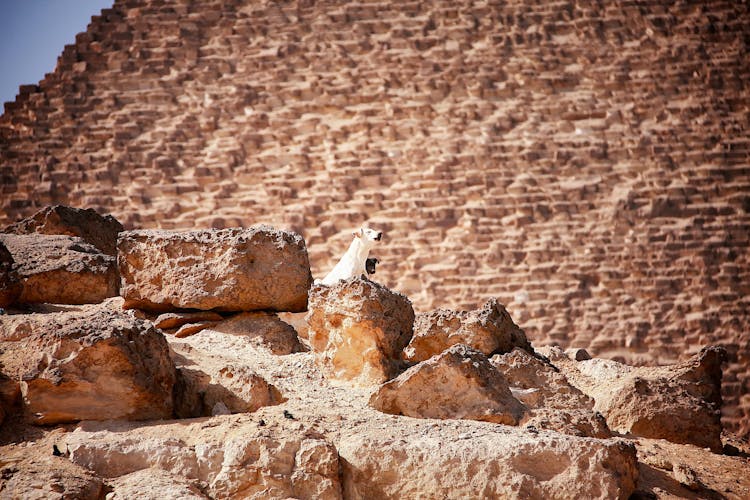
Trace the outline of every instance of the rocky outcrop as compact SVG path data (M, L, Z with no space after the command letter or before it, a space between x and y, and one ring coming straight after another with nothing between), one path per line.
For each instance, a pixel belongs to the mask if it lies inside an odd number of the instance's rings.
M604 414L610 429L645 437L666 439L678 443L688 443L718 451L722 449L721 437L720 406L721 364L725 358L725 351L717 346L704 349L688 361L675 365L663 367L633 367L609 360L595 359L574 362L558 349L547 350L551 360L567 377L569 381L595 400L594 408Z
M330 376L335 379L350 381L358 385L377 385L397 375L402 367L402 351L411 338L414 319L413 308L408 298L366 278L351 278L330 287L320 285L314 286L310 293L308 320L308 338L313 349Z
M171 418L173 409L172 391L175 380L175 368L169 356L169 349L163 336L148 323L120 313L94 307L84 311L24 315L20 320L12 316L0 316L3 331L0 358L3 373L20 384L24 415L33 423L52 424L82 420L126 419L139 420Z
M489 356L496 353L510 352L515 346L530 351L531 347L523 331L513 321L504 306L494 298L487 301L480 309L472 311L456 311L441 309L417 315L414 324L414 334L405 352L405 359L411 362L420 362L440 353L454 344L465 344Z
M15 303L20 296L22 291L22 287L17 273L14 267L15 262L12 255L8 250L2 241L0 241L0 308L4 308Z
M173 231L128 231L120 233L118 241L118 261L121 278L121 294L125 299L125 307L161 311L177 308L226 311L272 310L279 311L302 311L306 309L308 290L312 281L304 240L299 235L265 226L258 226L248 229L239 228L177 232Z
M78 238L69 236L32 234L26 235L0 234L0 242L4 244L10 252L15 262L15 269L22 285L19 303L49 303L72 304L96 303L118 294L118 283L116 259Z
M196 480L189 480L157 468L147 468L114 479L108 483L110 491L106 496L106 500L128 500L136 498L143 498L146 494L150 499L207 500L209 497L202 493L200 482Z
M295 330L292 326L283 321L275 313L259 312L251 312L238 314L217 324L212 329L222 333L244 337L250 340L252 344L268 350L277 355L286 355L301 351L304 347L300 343Z
M338 449L343 469L344 497L354 499L380 498L385 499L412 498L540 498L561 499L578 498L627 499L634 489L638 475L635 447L622 441L567 437L561 440L558 434L535 434L511 429L507 432L482 429L458 439L450 439L437 429L427 433L403 432L399 429L351 436L343 440Z
M470 419L512 425L517 424L526 409L511 393L506 379L497 371L482 353L462 344L457 344L424 362L412 367L394 379L382 385L371 397L369 405L386 413L422 418L453 419Z
M92 209L81 209L60 205L46 207L33 215L7 227L1 232L15 234L38 234L75 236L94 246L104 253L112 256L116 255L117 234L125 228L111 215L103 216Z
M339 500L341 496L338 455L334 447L324 439L305 436L303 432L289 428L258 435L258 425L250 422L237 425L239 432L227 437L220 428L218 434L199 423L188 424L192 431L185 439L154 435L147 429L123 425L119 428L91 426L68 435L66 443L72 461L106 478L122 478L134 473L150 469L160 469L171 475L200 481L207 495L212 498L246 498L251 499L286 498Z
M612 435L603 416L594 410L594 400L569 383L566 377L549 362L516 347L512 352L493 356L490 360L491 364L502 374L511 386L511 393L529 409L519 425L537 429L552 430L572 435L606 438Z
M72 463L66 458L52 456L50 448L50 455L36 460L21 456L3 456L0 460L0 498L7 499L42 500L101 500L106 492L103 481L93 473L78 465Z

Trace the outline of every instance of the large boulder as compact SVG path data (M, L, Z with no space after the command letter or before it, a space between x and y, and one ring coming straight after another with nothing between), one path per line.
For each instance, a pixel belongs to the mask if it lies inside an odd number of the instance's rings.
M8 307L16 302L20 296L23 288L14 266L15 262L12 255L1 240L0 242L0 308Z
M651 438L660 438L674 442L706 447L718 452L722 450L720 413L721 403L721 365L726 357L725 349L717 347L707 347L687 361L675 365L658 367L633 367L609 360L594 359L575 362L558 349L548 349L551 362L561 369L569 381L595 400L595 408L604 415L610 428L616 431Z
M295 329L290 325L279 318L275 313L259 312L239 313L216 324L212 329L222 333L241 336L250 340L252 344L268 350L277 355L285 355L302 351L303 347L298 338Z
M210 229L184 232L157 230L128 231L120 233L118 240L118 261L121 278L121 294L125 300L125 307L159 311L181 308L226 311L272 310L277 311L304 311L307 305L307 293L312 281L305 242L299 235L265 226L250 228Z
M318 357L330 378L349 381L357 385L377 385L397 375L402 369L402 351L411 338L414 315L412 305L408 298L366 278L357 277L342 281L332 286L316 285L310 292L309 310L307 318L309 327L308 336L312 349L318 353Z
M92 209L82 209L59 205L46 207L30 217L26 218L7 227L1 232L15 234L32 234L65 235L79 237L86 242L94 246L104 253L112 256L116 255L116 248L117 234L123 230L123 226L111 215L103 216Z
M3 373L12 379L20 381L23 410L27 419L36 424L53 424L91 419L97 420L114 419L147 420L169 418L173 415L173 387L175 380L175 368L169 354L169 348L162 334L150 324L124 314L93 306L88 309L71 312L1 316L0 364Z
M32 234L26 235L0 234L0 242L4 244L10 252L15 262L15 268L22 286L18 303L49 303L72 304L98 303L107 298L118 295L118 277L115 257L106 254L79 238L69 236Z
M454 498L522 498L567 499L577 498L626 499L634 491L638 475L636 451L632 444L616 440L600 440L570 436L563 438L557 433L532 433L499 426L494 429L486 427L457 435L448 428L432 427L428 432L411 430L406 426L395 426L390 429L360 432L343 437L338 446L341 464L344 496L349 499Z
M529 409L519 424L531 428L549 430L575 435L601 438L612 437L603 415L594 410L594 400L569 383L566 377L546 359L531 354L521 349L517 348L509 353L494 355L490 360L491 364L504 376L511 388L511 392Z
M516 425L524 412L524 406L512 395L506 380L492 365L483 353L458 343L442 353L412 367L394 379L382 385L371 397L370 406L386 413L422 418L453 419L470 419L512 425Z
M161 482L184 488L185 482L174 478L184 478L202 483L202 489L209 498L235 498L252 499L285 498L339 500L341 496L338 453L332 444L323 438L313 436L313 431L300 430L297 423L290 421L283 427L259 427L257 423L234 416L217 417L207 426L205 421L165 424L159 429L125 423L102 426L92 423L83 424L74 432L66 434L66 447L70 452L70 460L105 478L120 478L112 482L122 488L130 475L142 471L136 478L158 469L164 471Z
M529 351L533 351L523 331L513 321L504 306L492 297L479 310L469 311L456 311L444 309L418 314L415 320L413 337L404 353L405 359L410 362L420 362L440 353L454 344L465 344L489 356L496 353L510 352L515 346Z
M99 500L104 498L105 488L102 480L90 471L78 465L71 463L67 458L52 456L50 448L50 454L44 458L13 455L5 455L0 460L0 499L48 500Z

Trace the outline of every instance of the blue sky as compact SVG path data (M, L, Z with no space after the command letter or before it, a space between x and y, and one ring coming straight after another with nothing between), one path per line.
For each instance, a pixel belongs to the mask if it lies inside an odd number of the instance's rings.
M113 0L0 0L0 113L2 113L2 103L15 100L20 84L37 84L46 74L54 70L58 57L66 44L74 43L76 34L86 30L92 16L100 13L101 9L111 7Z

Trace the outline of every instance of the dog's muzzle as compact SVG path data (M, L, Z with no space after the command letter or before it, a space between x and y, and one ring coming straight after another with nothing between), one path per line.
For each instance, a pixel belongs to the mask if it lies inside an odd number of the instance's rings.
M376 236L375 235L375 240L378 241L380 241L382 237L382 232L378 232Z

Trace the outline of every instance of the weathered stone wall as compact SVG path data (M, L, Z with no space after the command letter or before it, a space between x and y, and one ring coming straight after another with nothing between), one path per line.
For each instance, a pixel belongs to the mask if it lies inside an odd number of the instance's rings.
M725 422L750 430L750 256L750 135L750 14L746 1L594 1L297 2L117 0L63 51L56 70L37 85L24 86L0 119L0 222L8 223L52 202L111 212L129 228L223 227L264 222L298 231L306 238L315 277L327 272L349 243L351 229L367 220L385 232L376 279L409 296L419 312L438 306L473 308L496 295L537 345L550 341L586 347L599 356L671 363L710 343L726 344L732 360L724 382Z

